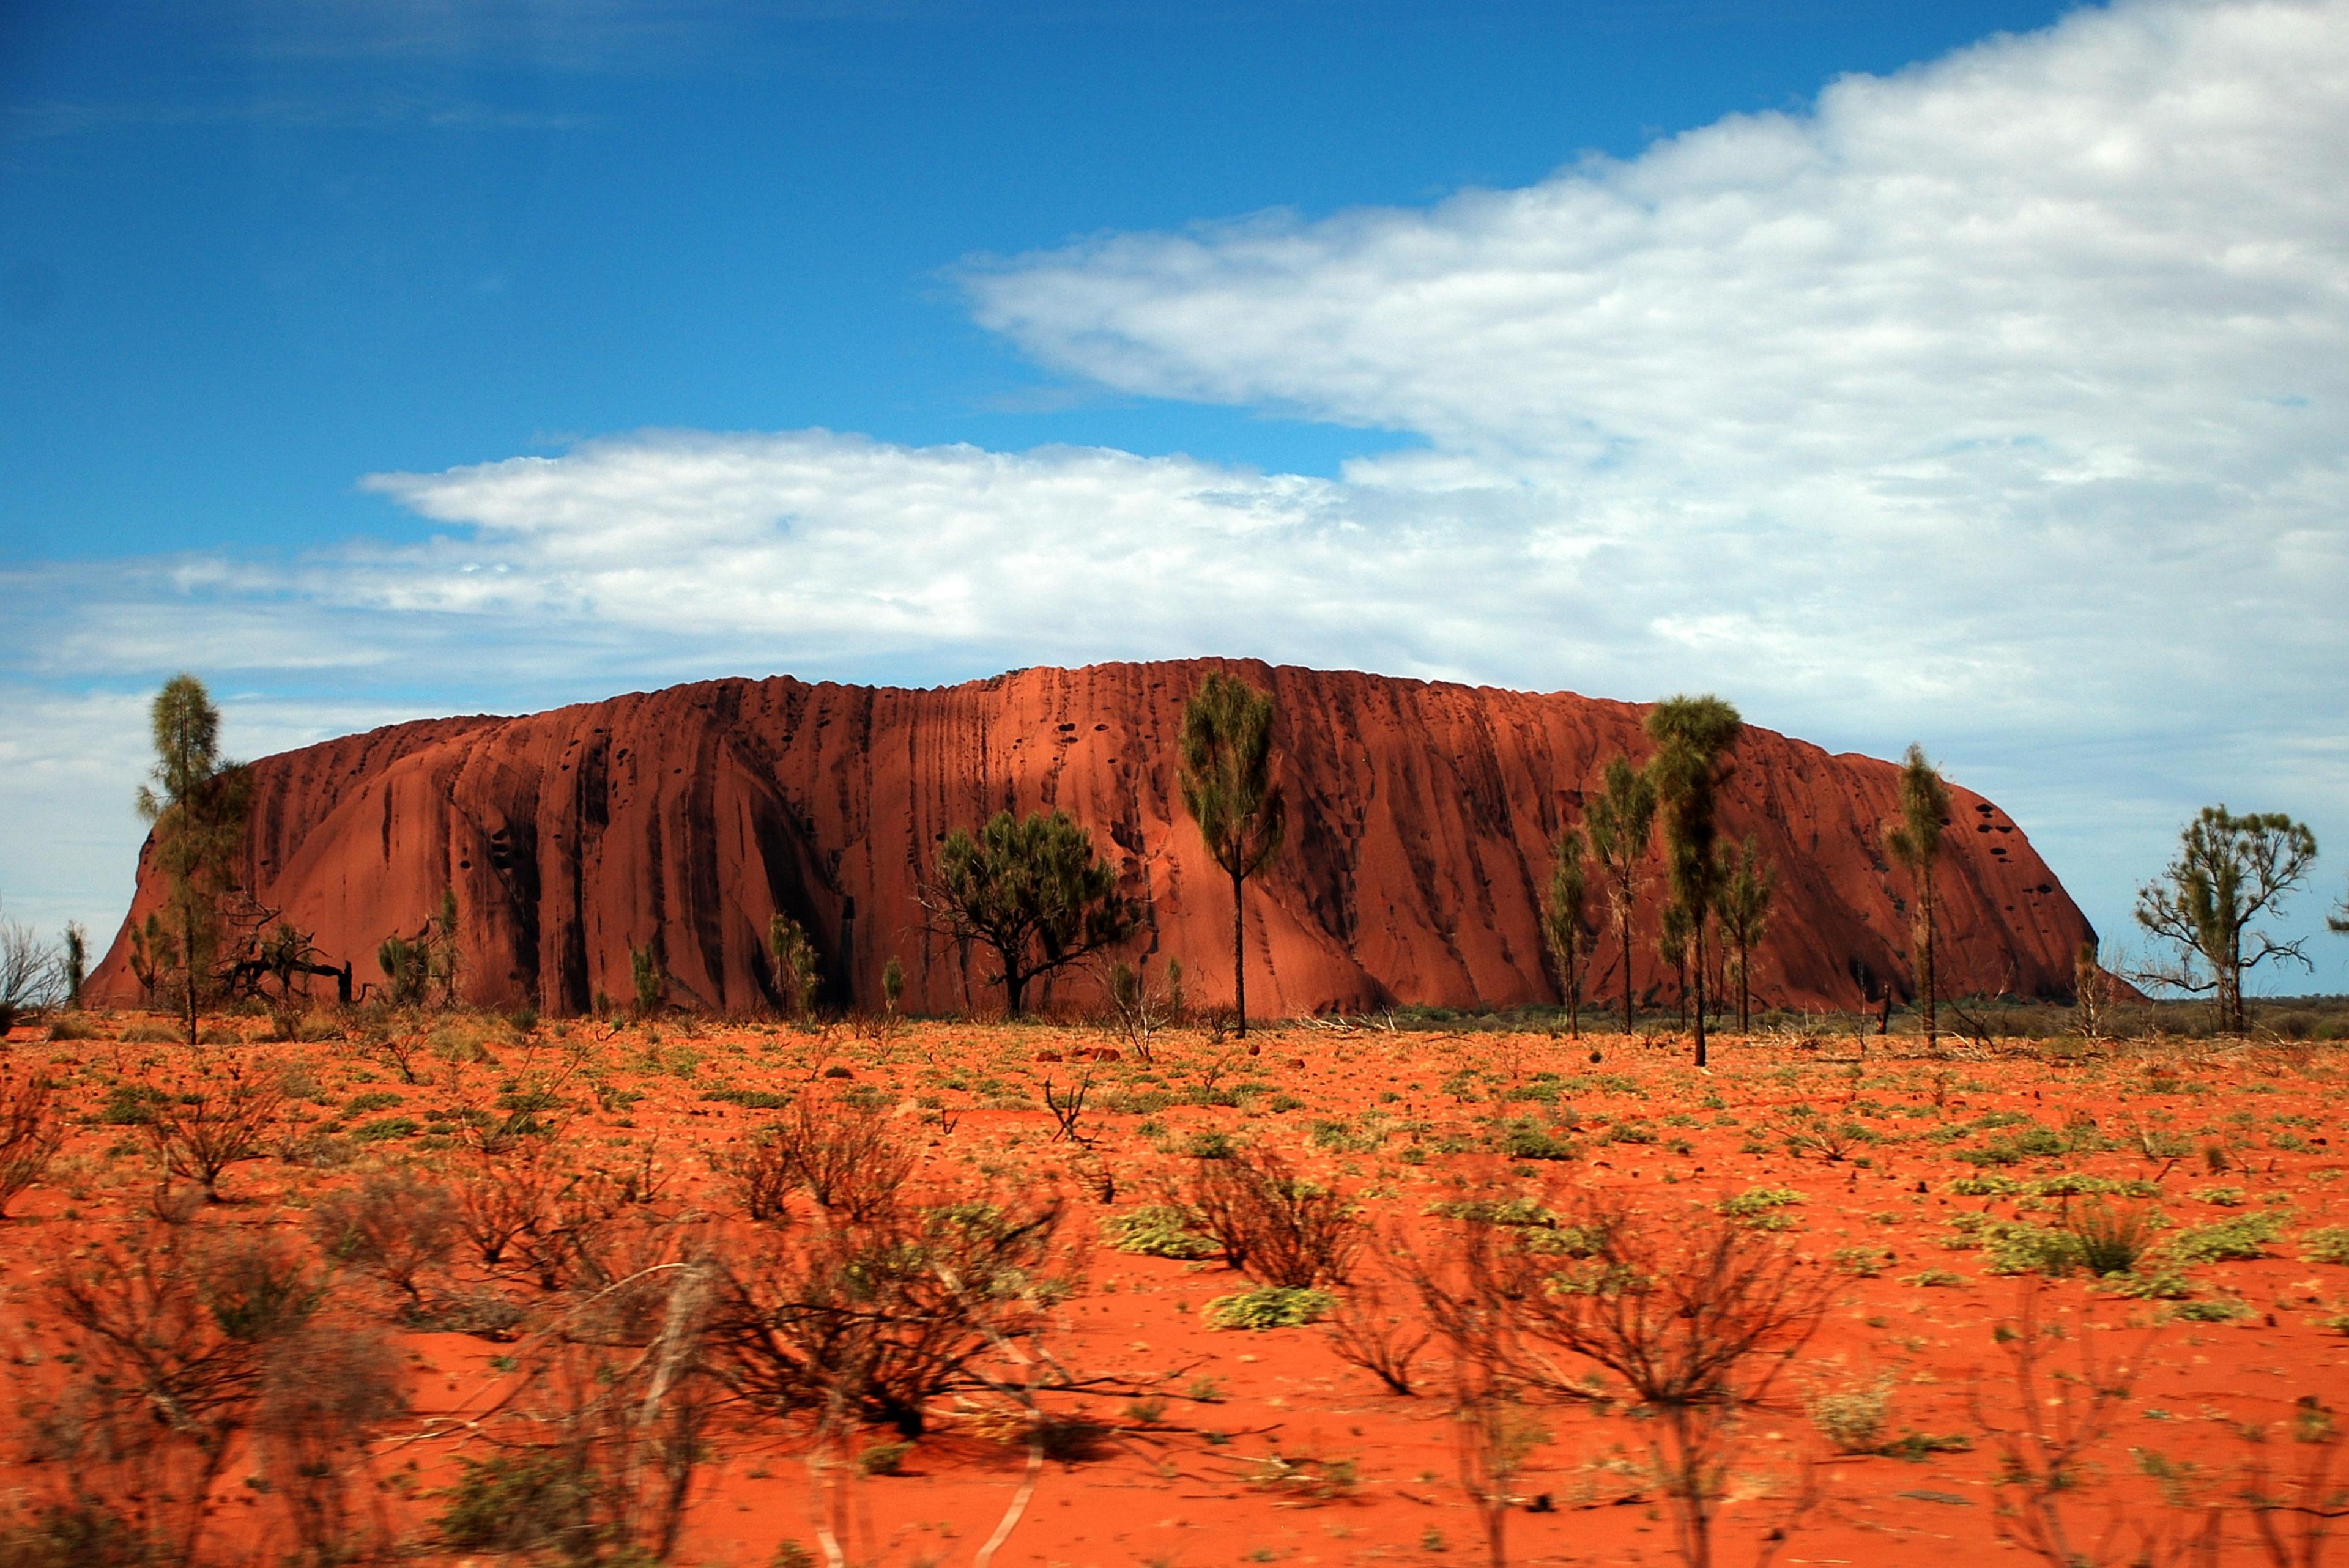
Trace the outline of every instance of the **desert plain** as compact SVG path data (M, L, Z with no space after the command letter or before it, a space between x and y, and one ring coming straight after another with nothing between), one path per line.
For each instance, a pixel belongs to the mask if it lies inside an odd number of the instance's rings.
M657 1548L686 1563L1325 1564L1467 1562L1892 1563L2047 1560L2029 1536L2051 1519L2080 1562L2317 1563L2339 1507L2337 1406L2349 1377L2349 1234L2341 1047L2293 1040L1923 1038L1782 1014L1692 1068L1686 1037L1407 1018L1268 1020L1241 1039L1220 1029L871 1018L829 1025L390 1013L314 1014L295 1029L222 1016L190 1047L153 1016L98 1013L9 1037L7 1068L12 1156L48 1156L6 1208L6 1487L19 1518L104 1532L98 1514L187 1544L197 1561L624 1562ZM1657 1445L1671 1414L1558 1342L1524 1336L1500 1380L1433 1315L1473 1236L1537 1265L1545 1291L1620 1300L1575 1241L1594 1213L1632 1227L1651 1263L1720 1236L1802 1307L1733 1369L1744 1407L1706 1431L1707 1538L1692 1544ZM855 1204L922 1215L961 1204L1042 1227L976 1310L965 1360L898 1411L768 1368L712 1325L861 1222ZM1261 1280L1231 1266L1195 1207L1203 1181L1267 1156L1334 1230L1314 1294L1274 1299L1290 1326L1218 1326ZM883 1190L841 1196L859 1177L771 1158L793 1140L844 1138ZM1381 1346L1406 1394L1341 1348L1349 1323ZM501 1221L477 1209L490 1191L529 1194Z

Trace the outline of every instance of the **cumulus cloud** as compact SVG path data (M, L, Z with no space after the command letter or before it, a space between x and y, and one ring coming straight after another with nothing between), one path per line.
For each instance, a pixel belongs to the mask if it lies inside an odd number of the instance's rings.
M291 562L226 557L138 565L40 643L62 665L131 675L192 636L232 666L340 680L428 707L479 692L500 707L720 670L922 682L1029 664L1217 652L1631 697L1712 686L1772 727L1887 753L1916 735L2032 821L2108 934L2179 813L2206 799L2290 808L2349 832L2338 743L2349 554L2349 195L2323 160L2349 139L2349 1L2123 4L1887 77L1845 77L1805 113L1731 118L1622 160L1584 160L1534 187L1319 219L1277 213L972 264L965 278L977 319L1071 378L1125 394L1208 401L1409 433L1418 445L1321 479L1096 449L904 448L845 434L644 432L537 456L365 482L440 530L413 547L363 542Z

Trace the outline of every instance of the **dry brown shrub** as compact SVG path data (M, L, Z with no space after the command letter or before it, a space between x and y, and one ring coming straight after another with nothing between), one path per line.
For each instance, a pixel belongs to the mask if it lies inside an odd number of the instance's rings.
M312 1209L309 1230L327 1256L357 1267L400 1292L411 1312L422 1310L425 1301L421 1280L442 1267L460 1231L456 1201L447 1187L406 1170L374 1174L355 1189L347 1188L324 1195Z
M1064 1211L1054 1197L1019 1202L988 1193L918 1202L903 1195L881 1212L771 1233L724 1267L715 1331L722 1373L753 1407L779 1416L845 1408L912 1437L924 1430L932 1401L957 1390L994 1387L983 1366L1008 1346L1041 1333L1052 1304L1071 1288L1079 1265L1074 1252L1060 1243Z
M12 1061L0 1066L0 1218L5 1218L9 1205L44 1175L65 1138L67 1130L55 1108L53 1085L38 1072L22 1070Z
M144 1128L168 1174L197 1182L206 1202L219 1202L218 1180L233 1165L265 1158L270 1146L270 1133L286 1099L275 1068L264 1059L240 1057L209 1061L155 1086L160 1091Z
M1174 1198L1199 1216L1200 1228L1216 1242L1230 1266L1268 1285L1300 1288L1343 1282L1361 1243L1361 1224L1346 1197L1300 1178L1284 1158L1268 1148L1240 1148L1226 1158L1195 1160L1189 1180Z

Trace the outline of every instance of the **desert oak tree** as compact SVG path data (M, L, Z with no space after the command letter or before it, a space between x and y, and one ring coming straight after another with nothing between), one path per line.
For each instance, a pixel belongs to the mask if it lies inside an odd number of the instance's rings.
M140 786L136 800L140 815L150 826L154 858L164 877L162 926L172 947L170 959L190 1043L198 1041L197 1015L219 943L223 901L233 890L235 859L243 841L248 795L247 773L241 766L222 762L218 750L219 715L201 680L184 672L168 682L152 703L150 718L157 759L150 785Z
M1657 749L1650 762L1666 854L1668 880L1672 897L1688 917L1694 982L1694 1065L1704 1068L1708 1060L1705 1018L1705 931L1723 871L1716 848L1717 789L1728 771L1723 757L1742 731L1742 720L1735 707L1715 696L1675 696L1659 703L1648 715L1647 730Z
M1621 947L1624 1030L1632 1032L1634 1013L1632 963L1634 945L1632 931L1641 864L1648 853L1657 808L1652 780L1623 757L1611 758L1604 772L1600 793L1586 806L1584 823L1591 852L1603 872Z
M1921 1017L1928 1048L1937 1041L1936 903L1935 872L1943 831L1951 820L1951 807L1948 786L1919 745L1913 743L1907 751L1899 779L1899 820L1886 825L1883 837L1889 854L1909 873L1917 900L1913 926Z
M2177 989L2214 995L2221 1032L2240 1035L2248 1029L2243 976L2269 958L2309 965L2301 940L2281 941L2253 927L2255 922L2280 913L2282 901L2303 882L2318 851L2312 830L2282 813L2232 814L2223 804L2206 808L2181 832L2179 851L2160 880L2141 888L2134 917L2146 932L2177 949L2176 962L2147 972L2143 977Z
M1237 677L1221 672L1210 675L1185 708L1178 784L1186 810L1197 824L1212 855L1232 881L1234 899L1234 999L1237 1035L1246 1037L1244 889L1246 881L1270 860L1283 842L1286 806L1280 785L1273 779L1271 741L1275 713L1272 698Z
M1055 810L1018 819L1008 810L996 815L975 834L960 827L950 831L938 849L933 879L920 895L934 929L959 939L982 941L996 953L1009 1015L1022 1014L1028 982L1124 940L1133 930L1136 915L1118 890L1115 871L1097 855L1091 837L1066 811Z
M1570 1036L1578 1038L1578 1014L1582 987L1582 968L1588 944L1586 851L1583 831L1570 828L1561 834L1555 848L1555 864L1544 911L1544 936L1558 969L1562 994L1568 1006Z

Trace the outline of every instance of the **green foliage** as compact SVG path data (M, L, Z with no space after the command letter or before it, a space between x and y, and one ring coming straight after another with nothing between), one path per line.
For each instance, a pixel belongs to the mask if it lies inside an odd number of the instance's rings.
M860 1472L868 1476L895 1476L902 1473L904 1462L915 1449L912 1442L900 1439L880 1441L868 1446L858 1454L856 1463Z
M1840 1271L1860 1278L1875 1278L1895 1261L1895 1255L1890 1250L1876 1246L1857 1245L1837 1248L1831 1255L1831 1262Z
M1814 1428L1837 1453L1855 1456L1878 1453L1886 1447L1895 1380L1890 1374L1880 1374L1864 1382L1852 1382L1816 1389L1805 1399L1806 1413Z
M1234 1157L1237 1150L1237 1145L1229 1134L1220 1130L1209 1129L1195 1133L1185 1145L1185 1153L1195 1160L1226 1160Z
M2131 1273L2151 1245L2154 1233L2152 1212L2143 1208L2120 1210L2099 1202L2085 1205L2072 1216L2066 1227L2074 1240L2075 1255L2088 1272L2100 1277Z
M1756 839L1749 834L1739 846L1734 860L1726 861L1714 894L1714 911L1733 961L1733 971L1738 989L1738 1016L1741 1033L1750 1026L1751 957L1766 933L1775 885L1775 868L1762 858Z
M982 941L995 952L1009 1014L1020 1015L1028 982L1125 939L1136 925L1136 913L1118 892L1115 870L1098 856L1089 835L1066 813L1058 810L1017 820L1009 810L997 814L974 835L960 827L950 831L937 851L933 882L922 890L922 901L936 929L959 939Z
M412 940L396 934L385 938L378 947L378 962L387 978L386 998L393 1007L404 1008L420 1006L428 995L430 966L429 943L422 939Z
M650 946L632 946L630 950L631 976L635 997L635 1014L639 1020L652 1016L659 1007L666 991L667 980L657 958Z
M594 1478L569 1455L550 1452L499 1456L480 1461L460 1458L460 1480L442 1494L450 1500L437 1522L442 1543L455 1550L521 1553L554 1549L571 1563L594 1562L602 1531L597 1528Z
M2349 1265L2349 1227L2323 1227L2308 1231L2301 1237L2301 1257L2305 1262L2344 1265Z
M222 906L233 890L250 799L250 777L244 767L222 761L218 749L219 715L201 681L185 672L167 682L151 705L150 719L157 760L150 785L140 787L135 802L151 830L153 862L163 876L163 901L146 928L144 980L152 988L173 994L191 1045L197 1043L197 1012L212 989L222 934Z
M1182 1259L1202 1258L1214 1255L1217 1250L1214 1241L1192 1229L1197 1218L1179 1205L1154 1204L1103 1218L1102 1225L1107 1243L1119 1252Z
M1632 949L1632 927L1641 868L1646 859L1657 809L1653 781L1624 758L1617 756L1606 764L1600 791L1586 807L1583 823L1591 853L1604 875L1622 950L1627 955ZM1623 968L1623 1026L1628 1032L1633 1017L1632 978L1629 963Z
M0 1568L153 1568L166 1560L166 1553L144 1536L133 1522L103 1502L89 1501L48 1504L23 1521L0 1529Z
M894 1018L899 1009L905 985L905 969L901 961L893 954L884 965L881 979L885 1012Z
M1206 1318L1208 1328L1219 1330L1263 1330L1306 1326L1318 1320L1335 1305L1335 1296L1328 1291L1308 1287L1263 1285L1244 1293L1217 1298L1206 1304Z
M69 1008L79 1008L88 969L87 931L79 923L68 921L64 928L61 972L67 1005Z
M1272 698L1236 676L1219 672L1210 675L1185 706L1177 782L1186 810L1199 828L1209 852L1234 883L1235 1010L1238 1035L1246 1036L1243 884L1278 852L1285 834L1285 798L1272 774L1272 733L1276 714Z
M1517 1119L1498 1130L1498 1145L1502 1152L1514 1159L1538 1161L1563 1161L1577 1158L1580 1150L1570 1139L1560 1137L1529 1119Z
M1580 829L1569 829L1561 833L1554 849L1554 868L1543 912L1543 930L1547 949L1557 967L1561 995L1568 1008L1570 1033L1578 1037L1583 964L1589 939L1587 912L1586 837Z
M2264 1256L2266 1243L2275 1239L2284 1228L2284 1216L2274 1212L2247 1213L2182 1231L2165 1243L2164 1252L2183 1265L2225 1261L2246 1261Z
M1735 707L1715 696L1666 698L1651 710L1645 726L1657 748L1647 768L1654 784L1671 899L1688 923L1696 992L1695 1064L1706 1062L1704 1011L1705 929L1725 872L1717 850L1716 802L1719 786L1729 771L1723 759L1742 731L1742 720Z
M1952 817L1949 787L1919 745L1913 743L1907 751L1899 780L1899 820L1886 826L1883 838L1889 853L1909 873L1916 895L1912 931L1923 1028L1930 1046L1936 1037L1936 904L1935 871L1944 830Z
M2081 1264L2078 1239L2066 1230L2036 1226L2026 1222L1994 1222L1982 1228L1982 1238L1988 1273L2001 1274L2036 1273L2051 1277L2064 1276Z
M820 987L820 963L808 933L797 922L778 912L771 917L768 933L768 949L773 966L775 992L787 1015L802 1019L812 1018ZM897 983L902 991L902 966L898 967ZM894 1011L894 996L889 1004Z
M2307 965L2300 941L2281 941L2254 928L2254 923L2281 910L2283 900L2302 882L2318 850L2311 830L2282 813L2235 814L2220 805L2205 808L2181 832L2179 851L2158 881L2141 887L2134 916L2140 928L2175 950L2176 962L2151 977L2186 992L2214 995L2221 1033L2246 1033L2248 1016L2242 987L2244 975L2271 958Z
M2168 1309L2168 1315L2174 1320L2199 1323L2225 1323L2238 1321L2253 1315L2253 1309L2245 1303L2232 1298L2215 1299L2180 1302Z
M1444 1218L1514 1227L1557 1227L1560 1217L1532 1196L1523 1196L1506 1200L1451 1200L1435 1202L1428 1205L1424 1212Z
M1774 1231L1790 1230L1795 1222L1793 1216L1781 1212L1783 1209L1803 1203L1805 1200L1799 1192L1785 1188L1756 1187L1741 1193L1724 1197L1715 1205L1716 1212L1739 1222L1750 1229Z

